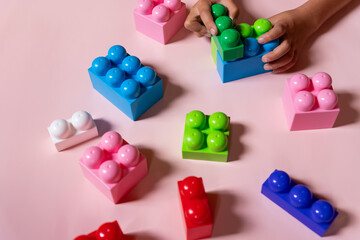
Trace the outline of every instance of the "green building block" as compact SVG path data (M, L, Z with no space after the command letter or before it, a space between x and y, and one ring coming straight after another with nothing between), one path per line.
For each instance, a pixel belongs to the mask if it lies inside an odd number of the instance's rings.
M211 37L211 55L213 60L216 65L217 63L217 52L218 50L214 41L214 39L215 38Z
M191 159L215 161L223 162L227 162L228 156L228 145L230 129L230 118L223 113L219 112L214 113L211 115L206 115L200 111L196 110L186 114L184 135L182 147L182 159Z
M234 60L240 58L242 58L244 53L244 46L239 32L235 29L231 28L232 29L227 29L222 32L220 36L212 36L213 39L218 50L220 55L224 61L229 61Z

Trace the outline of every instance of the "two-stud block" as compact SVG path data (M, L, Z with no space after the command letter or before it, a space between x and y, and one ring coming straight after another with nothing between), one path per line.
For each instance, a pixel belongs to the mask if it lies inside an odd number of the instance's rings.
M320 200L312 194L308 188L302 185L296 183L291 179L287 173L283 171L275 170L266 181L262 185L261 193L309 228L320 236L323 236L338 214L338 213L328 201Z
M128 55L124 47L116 45L109 49L107 57L99 57L94 60L91 67L88 69L93 87L101 94L131 119L135 120L163 97L163 87L162 80L155 72L152 68L143 66L137 57Z
M74 240L126 240L126 237L123 233L117 221L113 221L115 222L110 222L102 224L97 230L90 233L86 235L81 235L75 238Z
M148 171L146 158L135 146L128 144L117 132L111 131L106 133L102 136L101 141L98 146L94 146L87 149L80 160L80 164L85 177L107 197L113 202L117 203L134 187L147 175Z
M79 111L74 113L71 119L66 120L62 119L58 119L53 121L48 128L48 131L53 142L57 150L60 151L76 145L83 142L95 137L98 136L98 131L95 123L92 117L88 112L84 111Z
M298 130L320 129L327 128L332 128L335 122L340 110L337 105L338 100L337 96L332 87L332 78L326 73L320 72L315 74L312 78L310 78L303 74L297 74L286 80L283 95L283 102L285 113L289 127L291 131Z
M178 187L182 209L182 211L185 223L186 232L187 240L199 239L211 237L213 226L213 220L208 200L203 184L202 178L199 178L191 176L186 178L182 181L178 181Z
M134 11L134 15L136 30L157 41L165 45L183 26L186 18L186 5L179 0L139 0L137 6L137 7Z
M228 158L228 147L230 128L230 118L223 113L219 112L214 113L210 116L206 115L200 111L195 110L187 114L186 114L184 135L182 147L182 157L185 159L193 159L226 162Z

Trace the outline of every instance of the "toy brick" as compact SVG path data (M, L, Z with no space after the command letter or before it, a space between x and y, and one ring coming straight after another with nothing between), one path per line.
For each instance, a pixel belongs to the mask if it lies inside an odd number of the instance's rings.
M296 74L291 78L286 80L283 95L283 103L286 117L290 131L303 130L317 129L332 128L340 111L337 105L337 97L332 87L332 78L326 73L320 72L309 78L303 74Z
M217 63L217 48L213 38L211 38L211 55L213 60L216 65Z
M208 200L203 184L202 178L190 176L181 181L178 181L178 187L182 211L185 224L186 232L186 236L187 240L199 239L211 237L213 226L213 220Z
M135 120L139 117L163 97L163 88L162 79L149 67L143 66L137 57L128 55L123 47L119 45L115 45L109 49L108 56L106 57L99 57L94 60L91 67L88 69L92 84L95 90L96 90L131 119Z
M239 37L239 43L237 44L233 47L229 47L222 43L222 36L212 36L211 38L213 39L216 46L220 55L224 61L229 61L234 60L240 58L242 58L244 53L244 46L240 38L240 34ZM222 35L226 33L225 31Z
M113 202L117 203L134 187L146 176L148 171L147 166L147 161L145 156L139 152L137 148L129 144L116 132L111 131L104 134L98 146L94 146L87 149L80 160L80 164L85 177L107 197Z
M310 192L308 188L293 181L286 172L277 170L276 169L262 185L261 193L264 195L291 215L320 236L323 236L338 214L338 212L333 208L331 204L324 200L320 200Z
M212 161L226 162L228 158L228 142L230 131L230 118L223 113L219 112L210 115L205 115L200 111L195 110L186 115L184 135L182 147L182 158L187 159L207 160Z
M74 113L70 119L66 120L62 119L58 119L53 121L48 128L48 131L53 142L57 150L60 151L76 145L95 137L98 136L98 131L95 123L92 117L88 112L84 111L79 111Z
M156 1L150 0L139 0L137 7L134 11L134 15L136 30L153 39L163 44L168 43L171 38L183 27L186 17L186 5L179 0Z
M115 222L110 222L102 224L98 229L86 235L82 235L75 238L74 240L100 240L104 239L109 240L126 240L126 236L123 233L117 221L113 221Z

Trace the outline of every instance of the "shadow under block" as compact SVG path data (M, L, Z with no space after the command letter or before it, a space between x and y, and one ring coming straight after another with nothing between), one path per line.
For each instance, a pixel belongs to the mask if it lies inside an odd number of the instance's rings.
M284 171L275 170L268 179L264 182L262 186L261 193L273 202L291 215L310 229L314 232L320 236L323 236L334 220L339 213L327 202L318 209L316 205L316 210L315 209L315 205L320 202L324 203L324 200L320 200L315 196L303 185L299 185L288 177L287 173L283 172ZM304 196L307 191L312 195L312 198L309 202L310 206L301 207L297 207L292 204L291 195L294 187L300 187L301 191L294 192L300 199L302 194ZM275 174L281 175L284 180L284 175L288 178L288 183L283 185L282 181L279 177L275 180L279 180L276 187L288 185L288 189L283 191L277 192L273 190L275 184L271 185L272 179L271 177ZM322 212L318 212L318 216L314 217L314 212L320 210L321 211L325 209L327 210L331 209L330 214ZM326 222L319 222L318 218L324 217L325 216L329 217ZM304 203L307 200L301 199ZM303 189L306 188L306 191Z
M115 222L108 222L103 224L96 230L90 233L90 234L78 236L78 237L73 240L95 240L99 239L114 240L126 240L126 236L123 233L117 221L113 221Z
M147 175L148 171L146 157L133 146L128 144L117 132L110 131L104 134L98 146L91 147L86 150L79 162L86 178L108 198L114 203L117 203L133 188Z
M182 2L179 10L173 11L170 10L170 17L168 21L163 22L159 22L155 19L151 13L147 14L143 14L137 7L133 12L134 14L135 24L136 30L153 39L163 44L168 43L171 38L183 27L186 17L186 5Z
M237 46L233 47L227 47L223 44L221 42L221 36L211 36L211 41L213 41L223 61L229 61L241 58L244 56L244 45L240 39L240 43ZM210 50L213 51L213 49Z
M337 98L335 93L333 92L331 84L331 77L325 73L316 73L312 79L306 77L306 75L300 74L295 75L291 78L286 80L283 92L283 100L284 110L290 131L305 130L319 129L332 128L340 111L339 107L337 105ZM312 101L314 101L313 106L307 110L298 109L297 104L302 101L301 94L309 95L309 97L313 96ZM300 81L299 77L301 77L307 81L309 81L307 88L295 90L291 87L293 81ZM322 74L326 82L330 82L327 87L321 87L317 90L314 89L313 80L314 78L320 78ZM319 105L319 101L330 103L333 106L325 106ZM321 91L325 90L325 92Z

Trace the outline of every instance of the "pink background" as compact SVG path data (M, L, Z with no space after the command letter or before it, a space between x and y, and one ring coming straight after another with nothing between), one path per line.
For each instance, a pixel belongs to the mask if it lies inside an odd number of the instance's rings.
M210 43L208 39L200 39L183 28L169 45L164 46L136 32L132 14L137 1L113 0L104 1L82 0L73 1L13 0L2 1L0 12L0 104L2 134L0 145L2 167L0 169L0 239L72 239L78 235L91 232L105 222L117 220L124 232L136 239L185 239L185 233L178 199L176 182L189 175L202 176L215 213L214 239L319 239L319 237L266 198L260 194L261 185L274 169L282 169L308 186L311 191L329 200L341 212L330 229L328 239L354 239L360 236L359 146L360 134L359 109L360 80L358 74L359 67L360 17L359 1L355 1L332 19L309 41L295 70L311 76L320 70L332 74L334 90L339 94L341 112L334 129L296 132L289 132L285 120L281 99L284 80L293 74L265 74L225 84L221 83L210 55ZM150 168L148 176L127 196L122 204L114 205L83 177L78 161L86 148L97 143L99 138L59 153L55 150L47 131L48 125L57 118L70 118L74 112L81 109L89 111L97 121L101 133L115 129L128 141L137 146L149 159ZM145 65L151 65L165 81L165 97L138 120L133 122L92 88L87 70L94 58L104 55L113 44L124 45L129 53L139 57ZM217 163L181 159L181 150L185 113L195 109L202 110L206 115L220 110L231 117L231 163ZM305 1L272 0L244 1L241 22L252 22L259 17L269 17L281 11L295 7ZM185 2L191 7L195 0Z

